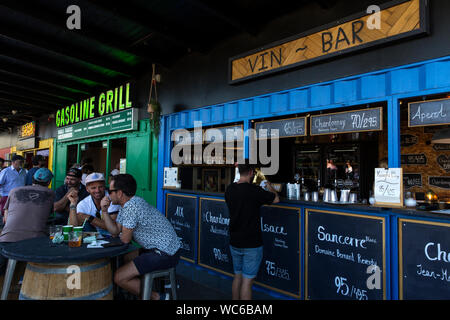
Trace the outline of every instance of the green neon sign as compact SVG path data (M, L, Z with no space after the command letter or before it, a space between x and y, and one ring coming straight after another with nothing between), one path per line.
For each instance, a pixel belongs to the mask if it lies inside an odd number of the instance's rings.
M109 90L100 94L96 100L95 96L57 110L55 122L57 127L61 127L74 124L83 121L92 119L98 116L102 116L111 113L127 109L132 108L132 104L130 100L130 83L128 83L124 86L119 86L113 90Z

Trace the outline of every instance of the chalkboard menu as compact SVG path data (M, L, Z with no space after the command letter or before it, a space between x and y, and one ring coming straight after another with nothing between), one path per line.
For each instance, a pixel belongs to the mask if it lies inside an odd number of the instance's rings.
M418 143L418 137L414 135L406 134L402 134L404 135L400 135L400 143L401 147L409 147L414 145Z
M205 143L209 143L217 141L218 142L239 141L243 141L243 125L238 125L236 126L218 127L206 129L204 133L204 139Z
M260 122L255 124L256 136L258 139L271 138L277 137L277 136L274 130L277 129L278 131L278 138L287 137L306 136L306 117L299 117L297 118L285 119L279 120Z
M318 135L342 133L372 131L382 131L382 107L376 108L366 109L320 115L311 116L311 120L310 124L311 128L311 135Z
M426 165L427 163L427 158L425 154L403 154L405 155L401 155L401 164L408 165Z
M276 206L263 206L261 209L261 227L263 236L264 252L263 258L256 281L256 283L282 293L298 298L300 298L300 257L299 253L300 245L300 208Z
M449 172L450 170L450 156L441 154L441 155L438 156L436 160L440 167L447 172Z
M174 141L174 145L180 144L180 145L201 144L203 143L203 130L199 129L193 130L188 131L184 129L178 129L172 132L172 141Z
M322 299L377 300L386 299L386 281L385 222L385 218L319 210L306 209L306 271L305 278L306 298L311 300Z
M449 235L450 231L450 224L414 220L404 219L399 219L399 295L400 299L421 300L425 299L438 300L443 299L447 300L450 299L450 239Z
M450 177L440 176L429 176L428 179L428 184L431 186L437 187L443 189L450 189Z
M422 174L418 173L404 173L403 176L403 185L405 189L409 189L415 187L422 187Z
M173 194L167 194L166 199L166 217L171 223L181 241L181 257L188 261L195 262L196 246L196 208L197 198L194 196L189 196Z
M233 275L233 270L232 259L229 247L229 212L225 201L223 200L208 198L200 198L199 236L199 265L230 275Z
M433 144L433 149L436 151L450 151L450 144Z
M408 104L408 123L409 127L414 127L432 125L441 125L450 123L450 99L438 99L440 100L435 100L416 102Z

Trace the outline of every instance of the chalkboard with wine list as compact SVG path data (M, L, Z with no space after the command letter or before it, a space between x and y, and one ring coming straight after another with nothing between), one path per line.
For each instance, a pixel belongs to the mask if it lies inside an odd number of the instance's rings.
M450 224L428 221L423 221L408 219L399 219L399 298L402 300L446 300L450 299L450 241L449 237L450 229Z
M176 194L166 194L166 216L173 226L181 242L181 247L180 256L186 260L191 262L195 262L196 256L196 228L197 197L193 196L180 195Z
M264 249L263 258L256 281L256 283L282 293L300 299L300 209L291 207L277 206L271 206L264 206L260 209L261 215L261 227Z
M307 209L305 218L306 222L305 267L305 288L306 300L379 300L386 299L386 246L385 233L386 217L380 217L311 209Z
M199 246L198 261L199 265L224 273L231 276L233 273L232 259L229 246L229 220L230 222L229 212L225 200L221 199L207 198L200 198L199 227Z

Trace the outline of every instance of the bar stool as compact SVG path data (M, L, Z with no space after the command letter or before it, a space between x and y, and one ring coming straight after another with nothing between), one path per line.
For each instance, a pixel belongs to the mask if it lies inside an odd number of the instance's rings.
M176 294L177 287L175 275L176 274L175 267L163 270L157 270L146 274L142 276L141 287L141 300L150 300L150 298L153 286L154 279L164 277L169 277L172 293L172 299L177 301L177 292Z

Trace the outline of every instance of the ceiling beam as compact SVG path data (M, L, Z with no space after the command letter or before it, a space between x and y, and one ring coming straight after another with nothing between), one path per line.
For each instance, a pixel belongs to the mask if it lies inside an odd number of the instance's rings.
M81 83L56 74L49 74L37 69L27 67L10 59L0 59L0 72L12 73L16 75L24 77L28 77L28 79L38 79L55 86L63 87L67 90L71 91L75 93L86 93L89 95L93 95L97 92L97 88L91 85L85 83Z
M190 37L191 41L185 39L190 38L180 34L182 30L171 28L166 21L152 13L145 10L144 8L140 9L127 4L121 5L124 2L112 2L108 0L83 0L88 2L92 5L103 10L114 14L115 16L124 18L157 33L178 46L185 48L186 50L191 49L199 51L203 48L201 45Z
M12 10L23 13L35 19L43 21L59 32L68 34L75 42L80 41L86 42L87 41L92 42L95 47L95 43L104 45L116 50L122 51L123 54L134 55L150 64L153 63L165 63L162 58L155 55L149 50L145 50L145 48L139 48L133 47L132 42L128 39L123 38L116 34L112 35L90 25L89 28L82 28L74 32L66 28L65 20L69 15L64 11L56 11L53 6L44 7L34 1L28 3L24 3L20 1L12 0L3 0L2 4ZM73 4L77 4L75 0Z
M73 101L72 100L62 99L58 97L53 97L39 93L41 92L25 91L24 89L13 86L6 83L2 83L0 80L0 93L6 93L27 99L33 99L37 101L40 101L46 104L53 105L61 106L69 104Z
M14 59L39 68L49 70L53 73L56 72L69 78L80 79L95 82L97 85L110 86L113 81L111 77L106 76L90 71L92 70L83 69L83 67L74 63L71 64L66 62L62 62L63 58L58 53L48 52L49 56L53 55L53 59L46 55L39 53L40 49L33 46L27 50L23 44L15 45L1 34L0 35L0 43L2 55L7 56Z
M58 106L56 105L50 106L46 104L42 104L42 102L37 102L32 99L26 99L22 96L0 91L0 102L13 103L11 104L16 105L23 106L20 108L26 112L31 111L54 112Z
M2 1L0 8L0 30L3 35L38 47L42 47L70 58L78 60L83 63L91 65L93 70L104 70L104 72L109 72L120 73L125 76L131 76L130 72L134 66L124 62L126 58L136 59L133 55L121 52L125 58L113 60L102 54L94 53L87 48L105 47L105 44L92 41L88 41L84 40L84 46L77 44L77 37L75 32L70 33L70 30L54 30L51 25L42 20L33 17L13 10L4 6ZM32 21L36 28L30 29L25 27L18 22L20 18L16 16L21 14L24 21ZM39 27L54 31L52 36L39 31ZM109 52L115 49L109 46ZM121 51L117 53L120 56ZM16 18L14 20L11 16Z

